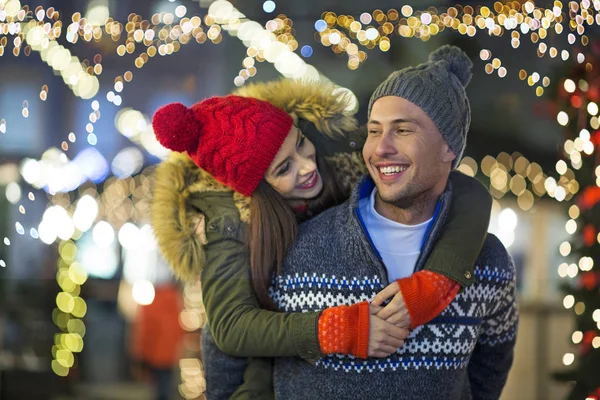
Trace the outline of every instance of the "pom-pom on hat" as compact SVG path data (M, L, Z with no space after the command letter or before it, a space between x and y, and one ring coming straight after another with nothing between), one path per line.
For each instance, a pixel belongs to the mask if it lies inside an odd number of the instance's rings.
M155 134L159 142L168 149L179 152L187 152L191 159L201 168L209 173L220 182L246 196L250 196L263 178L289 132L293 124L293 119L289 114L265 101L244 97L230 95L222 97L212 97L196 104L189 108L180 103L171 103L160 108L154 115L152 123Z
M370 119L372 107L375 101L382 97L393 96L404 98L421 108L433 121L456 156L452 166L457 167L464 152L466 145L467 134L471 120L471 113L470 106L465 89L472 77L472 63L468 56L457 46L444 45L430 54L428 62L393 72L375 91L371 97L368 108L368 115Z

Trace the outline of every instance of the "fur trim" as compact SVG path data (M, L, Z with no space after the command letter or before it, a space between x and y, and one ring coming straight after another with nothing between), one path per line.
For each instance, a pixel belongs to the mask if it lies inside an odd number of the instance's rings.
M339 92L335 93L338 88L333 83L327 82L305 81L288 79L284 79L263 83L250 83L237 90L234 94L241 96L257 98L264 100L284 110L295 117L306 120L314 124L318 131L334 140L345 138L347 133L357 128L357 122L352 113L345 111L350 101L350 94Z
M205 258L203 247L206 242L204 231L204 216L191 206L188 201L191 195L195 193L210 191L232 191L228 187L218 182L207 173L196 166L186 154L172 152L167 160L160 164L156 169L152 207L152 222L159 246L163 256L170 265L176 276L183 280L193 281L197 279L205 263Z
M336 179L340 184L345 195L349 197L352 190L360 178L368 172L368 171L361 153L357 151L352 153L339 153L326 158L327 163L331 166Z
M238 192L234 192L233 196L234 202L240 214L240 218L242 222L246 223L250 223L250 197L245 196Z

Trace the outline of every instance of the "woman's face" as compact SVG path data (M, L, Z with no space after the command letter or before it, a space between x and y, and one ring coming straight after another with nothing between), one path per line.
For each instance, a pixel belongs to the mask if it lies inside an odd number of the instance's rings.
M316 156L316 150L314 146L301 132L296 126L293 125L284 142L265 175L265 179L283 198L291 200L304 200L311 199L319 195L323 188L323 182L317 167Z

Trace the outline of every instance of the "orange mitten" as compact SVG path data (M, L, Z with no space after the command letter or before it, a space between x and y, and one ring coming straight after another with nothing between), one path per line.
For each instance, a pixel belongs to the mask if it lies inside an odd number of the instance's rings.
M342 306L332 307L324 310L319 318L318 327L318 336L322 354L346 354L353 355L359 358L366 359L368 354L369 326L370 311L368 302L363 302L350 306Z
M453 300L457 294L460 288L460 284L440 274L425 270L413 274L409 277L397 280L409 314L411 318L411 322L410 329L413 329L430 321L442 312Z

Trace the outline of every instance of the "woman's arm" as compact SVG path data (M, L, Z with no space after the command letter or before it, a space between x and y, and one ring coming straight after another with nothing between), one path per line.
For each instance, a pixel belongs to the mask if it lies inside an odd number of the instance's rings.
M444 310L452 301L461 288L474 282L474 264L483 245L489 223L492 199L488 191L478 181L455 170L450 176L452 184L452 201L447 223L423 269L406 278L400 279L391 284L376 296L373 304L380 305L393 296L393 300L377 315L389 322L409 327L413 329L428 322Z
M450 175L450 180L452 187L452 197L450 209L447 221L423 269L441 274L459 283L464 287L468 286L474 282L474 264L481 250L487 234L491 214L492 198L487 189L477 180L458 171L453 171Z
M328 308L322 312L298 313L283 313L261 309L252 289L247 253L243 243L218 234L210 234L205 248L206 262L201 277L204 302L215 343L226 353L238 356L251 357L276 357L299 356L313 363L324 354L342 353L364 358L368 356L385 357L401 346L408 332L371 314L368 302L364 302L350 306L340 306ZM395 349L383 355L390 347Z
M251 357L299 356L313 362L322 356L317 335L319 312L288 314L261 309L253 293L247 253L243 243L223 236L218 237L214 234L205 246L206 262L201 275L201 282L204 302L215 343L225 352L236 356Z

